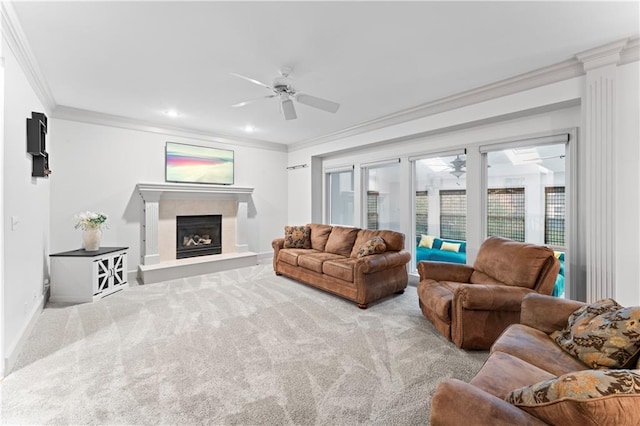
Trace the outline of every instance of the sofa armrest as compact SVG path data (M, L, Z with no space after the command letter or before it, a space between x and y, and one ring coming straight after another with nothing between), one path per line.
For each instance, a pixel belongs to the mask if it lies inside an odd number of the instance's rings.
M411 258L411 254L404 250L399 251L390 251L382 253L363 257L358 260L360 271L365 274L377 272L397 266L402 266L407 264Z
M534 290L527 288L503 285L485 284L463 284L456 289L453 296L454 302L457 308L476 310L505 311L520 311L523 298Z
M272 246L275 252L276 251L282 249L284 246L284 238L277 238L272 241Z
M465 283L469 281L474 269L473 267L463 264L458 264L445 262L427 261L420 261L417 266L421 281L425 279L431 279L437 281L448 281L461 282Z
M272 241L273 253L273 267L274 271L277 271L277 264L276 266L278 255L280 249L284 248L284 238L277 238Z
M430 423L432 426L485 425L499 426L504 425L546 425L542 421L499 398L471 385L456 379L450 379L438 385L431 401Z
M585 305L585 303L577 301L533 293L524 298L522 302L521 315L521 324L529 326L549 334L566 326L568 318L573 311Z

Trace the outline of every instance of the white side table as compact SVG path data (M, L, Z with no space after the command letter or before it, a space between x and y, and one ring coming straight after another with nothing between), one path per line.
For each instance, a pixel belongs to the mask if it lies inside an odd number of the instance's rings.
M88 251L81 249L66 252L51 254L51 294L50 301L55 302L68 302L75 303L92 302L128 287L127 276L127 255L128 247L102 247L96 251Z

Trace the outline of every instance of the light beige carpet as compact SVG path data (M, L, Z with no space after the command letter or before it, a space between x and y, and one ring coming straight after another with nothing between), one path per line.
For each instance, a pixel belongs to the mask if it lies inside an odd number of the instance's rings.
M12 372L2 381L1 422L15 424L327 424L427 424L430 398L438 382L451 376L468 382L488 356L486 352L464 352L442 338L420 313L415 288L409 287L403 295L393 296L362 311L350 302L274 274L270 264L131 288L94 303L46 308Z

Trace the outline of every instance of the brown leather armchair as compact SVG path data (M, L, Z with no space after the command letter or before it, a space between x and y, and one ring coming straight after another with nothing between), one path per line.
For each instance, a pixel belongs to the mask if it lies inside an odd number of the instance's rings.
M552 293L560 266L551 248L527 243L518 242L498 237L491 237L483 242L473 266L441 262L423 261L418 263L420 282L417 288L420 307L423 313L444 336L463 349L488 349L508 325L519 323L522 298L527 294L535 292L547 295Z

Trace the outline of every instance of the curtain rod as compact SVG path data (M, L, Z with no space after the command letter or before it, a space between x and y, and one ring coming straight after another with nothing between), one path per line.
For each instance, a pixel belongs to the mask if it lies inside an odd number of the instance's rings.
M301 168L305 168L308 167L308 164L304 163L306 164L303 164L291 166L286 167L287 170L293 170Z

